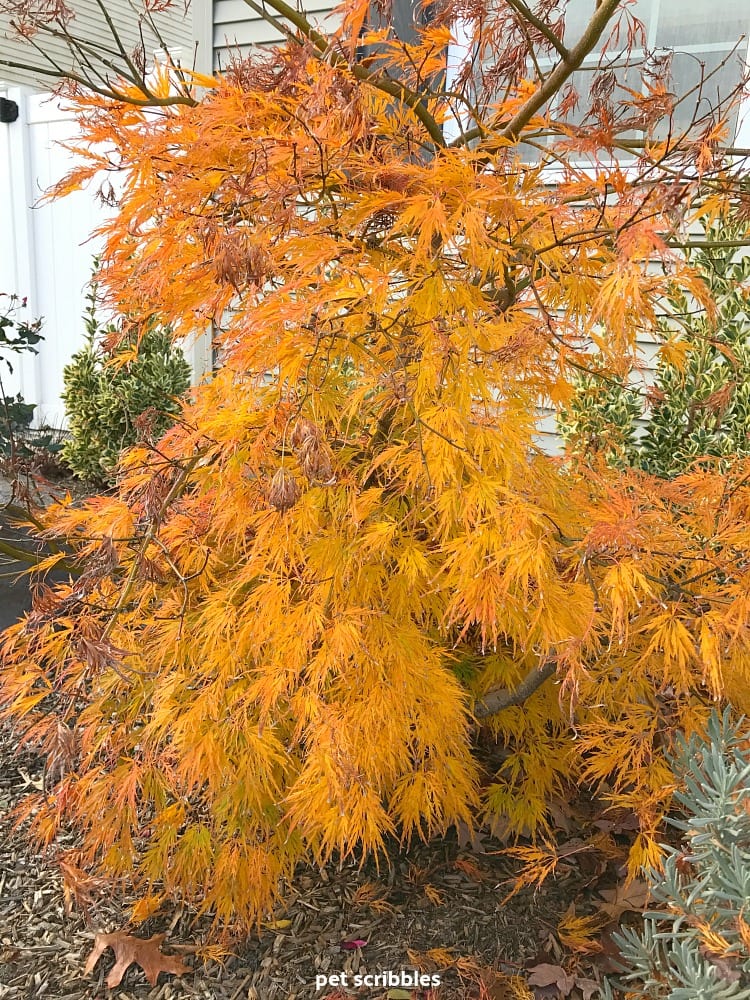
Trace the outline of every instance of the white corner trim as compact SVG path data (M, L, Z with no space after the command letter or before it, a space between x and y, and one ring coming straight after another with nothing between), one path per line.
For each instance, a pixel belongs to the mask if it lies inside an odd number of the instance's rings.
M209 77L213 72L213 6L214 0L191 0L193 50L185 59L185 65L191 67L195 64L195 71Z

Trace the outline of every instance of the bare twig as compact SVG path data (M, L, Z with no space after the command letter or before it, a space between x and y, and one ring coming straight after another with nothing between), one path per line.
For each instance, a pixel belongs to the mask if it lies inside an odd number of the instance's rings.
M532 25L556 50L563 60L570 60L570 53L563 43L544 21L536 16L526 4L520 0L506 0L506 3L518 13L522 21Z
M570 50L566 50L567 56L560 60L538 89L531 96L511 120L501 128L498 138L505 141L516 141L524 128L538 111L558 92L563 85L581 65L595 47L607 25L621 4L623 0L602 0L577 44ZM476 127L463 133L451 143L452 148L465 145L481 137L487 128ZM490 125L490 129L501 126L503 122L495 121Z

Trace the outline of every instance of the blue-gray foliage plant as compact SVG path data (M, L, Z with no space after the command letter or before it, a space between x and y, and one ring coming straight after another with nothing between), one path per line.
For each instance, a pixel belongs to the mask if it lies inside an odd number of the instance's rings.
M674 797L683 810L682 816L669 821L682 832L680 848L666 846L663 870L646 873L652 898L641 928L624 927L616 938L622 957L624 970L616 982L606 983L602 994L608 1000L620 989L629 998L648 998L652 1000L750 1000L750 728L747 721L731 722L728 710L722 717L714 711L704 739L697 736L679 742L672 762L685 779Z

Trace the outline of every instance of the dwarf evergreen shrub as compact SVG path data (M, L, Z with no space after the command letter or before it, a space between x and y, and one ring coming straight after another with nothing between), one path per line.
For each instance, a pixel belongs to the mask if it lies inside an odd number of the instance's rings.
M108 350L102 345L102 334L114 333L114 326L102 331L95 317L95 286L90 296L86 318L87 342L64 369L64 399L70 435L63 448L63 458L78 477L96 483L110 481L122 450L135 443L141 432L146 429L151 438L158 439L173 421L179 410L179 396L188 389L190 369L181 351L171 343L169 331L150 320L141 334L137 328L120 340L116 348Z
M638 461L638 449L636 438L636 420L641 414L641 401L639 393L628 386L622 378L594 371L580 376L576 383L575 395L569 408L564 411L560 418L561 431L571 454L579 458L594 454L602 454L608 464L617 467L632 466Z
M749 221L729 215L705 224L705 247L691 251L691 261L703 278L716 311L707 310L675 289L667 304L667 314L660 324L663 337L672 338L676 349L662 354L656 368L653 388L646 394L623 380L604 379L596 370L579 378L572 401L560 416L559 425L569 453L574 456L602 455L609 464L620 467L632 466L668 479L681 474L702 457L750 456L750 324L748 300L750 293L750 256L739 256L735 245L747 235ZM636 430L638 417L646 422L640 437Z

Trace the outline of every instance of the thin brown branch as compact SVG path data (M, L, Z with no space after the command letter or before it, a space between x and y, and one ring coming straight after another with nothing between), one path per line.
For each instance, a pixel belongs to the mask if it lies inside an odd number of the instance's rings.
M532 25L550 44L556 50L563 60L568 60L571 54L561 40L542 19L538 18L526 4L520 0L506 0L506 3L518 13L524 22Z
M95 0L106 22L121 57L126 64L132 75L132 79L137 80L142 76L126 49L103 0ZM143 80L143 90L146 95L150 97L152 96L150 92L146 87L145 80Z
M550 660L531 670L521 682L513 689L503 688L492 689L477 700L473 712L476 719L484 719L496 714L511 706L521 705L543 685L547 679L554 675L557 669L557 660Z
M620 148L624 150L632 150L644 149L655 144L653 140L617 138L613 145L614 148ZM716 147L716 152L729 156L734 156L740 158L750 157L750 148L745 147L725 146L718 144ZM671 143L676 152L677 148L677 143Z
M302 40L282 21L274 16L265 9L265 4L256 3L255 0L243 0L243 2L262 18L265 22L274 28L290 42L295 42L302 45Z
M666 241L666 245L673 248L684 249L712 249L735 248L742 248L750 246L750 233L746 239L727 240L709 240L701 239L682 241Z
M169 107L179 105L194 107L198 102L187 95L177 95L160 98L155 97L143 99L122 93L113 87L108 89L96 85L81 75L69 70L46 69L32 64L0 59L0 66L26 71L52 78L69 80L78 83L90 91L111 100L137 107Z

